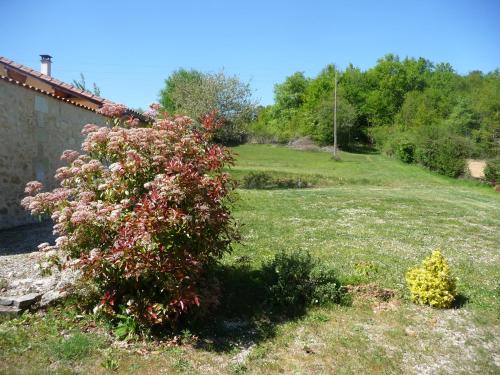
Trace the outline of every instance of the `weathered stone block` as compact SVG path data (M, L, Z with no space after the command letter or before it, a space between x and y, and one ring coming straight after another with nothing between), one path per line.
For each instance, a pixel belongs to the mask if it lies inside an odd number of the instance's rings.
M32 294L21 295L23 296L12 297L13 302L13 306L17 307L21 309L26 309L30 307L32 305L40 300L41 296L41 294L37 293L30 293Z
M13 305L13 301L12 297L6 297L0 296L0 306L9 306Z
M0 316L4 317L8 317L13 318L21 314L22 310L16 307L12 306L4 306L0 305Z
M46 307L58 300L64 296L64 294L56 290L51 290L44 294L41 299L40 306L41 307Z

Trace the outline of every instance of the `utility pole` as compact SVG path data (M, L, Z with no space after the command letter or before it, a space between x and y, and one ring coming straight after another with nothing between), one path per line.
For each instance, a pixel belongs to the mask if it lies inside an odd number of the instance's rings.
M333 128L334 136L334 143L333 148L334 146L333 153L334 157L336 156L337 150L337 72L335 69L335 76L334 95L334 130Z

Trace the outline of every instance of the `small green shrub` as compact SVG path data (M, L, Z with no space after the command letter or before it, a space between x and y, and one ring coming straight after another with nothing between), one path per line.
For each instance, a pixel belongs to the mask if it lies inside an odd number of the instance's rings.
M406 163L411 163L414 161L415 145L411 142L404 140L398 144L398 146L396 152L398 158L402 161Z
M283 178L275 177L269 173L265 172L252 172L243 178L242 187L246 189L286 189L307 188L312 186L313 184L301 178Z
M119 339L122 340L134 337L138 332L139 326L136 320L133 316L129 315L120 314L116 314L117 324L113 331L114 335Z
M310 272L310 279L312 286L312 303L319 305L326 305L334 303L341 303L344 299L344 293L342 292L341 285L333 270L322 266L317 266Z
M272 177L270 174L262 172L252 172L243 178L242 187L248 189L269 189L272 183Z
M439 250L435 250L432 255L423 260L422 267L416 267L409 270L406 275L406 280L411 293L412 301L418 304L426 304L438 308L447 308L451 307L456 297L456 279L450 274L449 265Z
M446 134L439 130L434 133L429 133L425 139L421 139L415 150L415 160L424 166L438 173L451 177L458 177L465 171L465 160L469 155L470 145L464 137L452 134Z
M334 271L318 265L318 261L312 258L310 254L306 252L296 251L289 254L282 252L278 253L271 261L263 266L264 275L267 275L267 284L269 287L269 300L272 305L293 310L299 310L311 304L317 304L340 303L342 300L342 291L340 283L336 277Z
M269 276L269 286L270 298L273 304L280 306L304 306L310 303L313 289L310 280L310 275L316 264L309 253L297 251L290 254L283 252L276 254L272 261L263 267L264 274Z
M485 180L493 184L499 184L500 182L500 157L495 158L488 161L484 171L485 176Z
M465 160L469 155L469 145L466 139L460 136L449 136L440 140L439 144L440 148L437 157L437 166L436 171L441 174L451 177L457 177L463 174L465 169Z

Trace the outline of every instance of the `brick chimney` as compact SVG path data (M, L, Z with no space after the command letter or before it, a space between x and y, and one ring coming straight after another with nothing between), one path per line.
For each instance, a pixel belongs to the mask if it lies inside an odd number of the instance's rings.
M48 55L40 55L41 59L41 70L40 68L41 73L46 75L51 76L51 68L52 60L51 62L52 56Z

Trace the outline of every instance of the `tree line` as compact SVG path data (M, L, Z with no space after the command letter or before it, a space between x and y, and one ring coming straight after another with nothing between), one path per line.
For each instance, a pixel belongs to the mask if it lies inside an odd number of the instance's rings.
M196 118L213 109L225 123L218 135L219 141L226 144L242 143L249 139L259 142L287 142L298 137L308 136L320 145L333 144L333 101L335 72L338 77L337 109L338 143L341 149L354 150L360 147L375 146L381 151L408 163L418 163L445 175L458 176L463 172L466 158L498 158L500 146L500 69L489 72L473 71L465 75L458 74L449 63L434 63L424 58L400 58L390 53L377 61L376 65L364 71L352 64L342 70L332 64L327 65L315 78L308 77L302 72L296 72L274 87L274 105L258 106L252 99L252 92L249 84L221 73L204 73L194 70L178 69L168 78L160 95L160 102L169 113L181 113Z
M257 120L250 125L249 131L257 140L285 142L301 136L308 136L320 144L333 144L333 95L335 70L338 75L338 135L340 147L345 150L354 149L361 145L374 145L383 152L409 163L416 162L445 175L457 176L463 172L465 158L494 158L499 156L500 128L500 73L498 69L488 73L473 71L466 75L460 75L447 63L435 64L424 58L406 58L401 60L398 56L390 54L378 60L376 66L364 71L351 64L343 71L329 64L314 78L306 77L303 72L297 72L286 78L284 82L275 85L275 101L273 105L259 108Z

